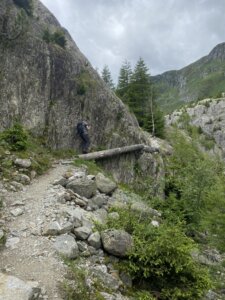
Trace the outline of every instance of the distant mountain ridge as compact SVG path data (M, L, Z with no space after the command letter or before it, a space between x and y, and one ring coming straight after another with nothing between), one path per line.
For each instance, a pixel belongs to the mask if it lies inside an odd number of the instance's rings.
M156 100L165 112L171 112L175 109L181 106L186 102L189 102L204 98L220 96L225 90L225 43L221 43L216 46L208 55L203 57L195 62L179 70L172 70L156 76L152 76L152 80L155 86Z

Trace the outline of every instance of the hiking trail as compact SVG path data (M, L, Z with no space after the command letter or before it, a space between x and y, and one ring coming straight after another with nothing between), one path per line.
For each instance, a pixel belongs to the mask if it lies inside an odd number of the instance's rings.
M42 298L52 300L62 300L59 290L59 284L63 281L66 270L65 266L53 247L54 238L41 235L41 227L45 221L49 221L57 214L56 209L48 203L49 197L51 195L53 187L52 183L63 175L69 169L68 165L64 165L59 163L43 175L34 179L29 186L25 186L24 191L14 192L8 192L4 195L6 206L4 209L3 221L8 231L6 245L1 252L0 271L9 275L15 276L25 281L34 281L38 282L42 290Z

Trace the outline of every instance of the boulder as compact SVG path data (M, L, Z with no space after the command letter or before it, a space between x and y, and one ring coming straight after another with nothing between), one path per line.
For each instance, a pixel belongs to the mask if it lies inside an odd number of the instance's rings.
M30 284L23 281L16 277L0 273L0 300L32 300L36 291Z
M88 205L89 207L97 209L100 208L107 203L108 198L109 197L103 194L99 194L97 195L91 199L89 200Z
M88 241L89 245L90 245L96 249L99 249L101 246L101 237L98 231L93 233L89 236Z
M72 236L65 234L66 235L61 235L56 238L54 245L54 247L58 253L68 258L72 259L78 257L79 253L78 245L77 244L75 240Z
M82 209L78 207L74 208L67 208L66 211L66 215L70 216L69 217L69 222L71 222L72 223L74 227L81 227L83 224L83 215L85 211Z
M97 278L103 285L105 287L111 290L117 291L122 284L122 283L119 277L117 278L108 273L107 272L107 267L104 265L97 265L99 266L95 266L91 267L89 271L92 277Z
M84 226L80 227L76 228L75 227L74 232L77 238L82 240L86 240L92 232L91 228L89 227Z
M108 252L108 253L118 257L124 257L126 256L128 251L131 250L131 249L133 245L133 241L131 235L123 230L106 230L101 233L101 236L104 250Z
M98 173L96 177L96 183L98 190L102 193L108 194L112 194L115 189L117 188L117 184L108 178L103 175L102 173Z
M58 222L56 221L54 221L50 223L45 226L43 230L43 235L48 236L54 236L60 234L62 229Z
M89 199L90 198L96 194L96 191L97 189L95 181L92 180L87 178L88 177L81 177L83 178L78 178L71 181L67 184L66 188L69 189L70 189L79 195Z
M30 177L24 174L18 174L15 176L15 180L25 185L29 185L31 180L30 181Z
M31 160L29 159L23 159L17 158L14 162L14 164L22 168L29 168L31 165Z
M160 217L161 215L161 213L156 210L149 207L149 206L142 202L134 202L131 206L131 210L138 212L142 215L140 216L147 217L151 217L155 216Z

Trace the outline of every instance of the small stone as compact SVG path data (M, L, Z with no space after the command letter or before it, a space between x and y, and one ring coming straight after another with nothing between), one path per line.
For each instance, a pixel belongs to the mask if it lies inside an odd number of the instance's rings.
M159 222L155 220L152 220L151 223L154 227L159 227Z
M33 169L30 173L30 177L32 181L37 175L37 172L34 170Z
M15 217L22 215L24 212L25 211L21 208L16 208L10 211L10 213Z
M17 245L20 241L21 240L17 237L10 237L12 238L8 238L6 241L6 245L5 243L6 248L15 249L17 248L16 243Z

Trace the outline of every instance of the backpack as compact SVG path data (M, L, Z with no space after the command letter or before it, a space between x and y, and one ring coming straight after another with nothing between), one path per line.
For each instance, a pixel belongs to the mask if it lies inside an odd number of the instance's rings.
M84 129L85 130L83 121L79 122L78 121L77 128L77 133L80 135L84 133Z

